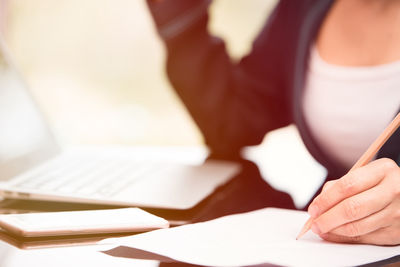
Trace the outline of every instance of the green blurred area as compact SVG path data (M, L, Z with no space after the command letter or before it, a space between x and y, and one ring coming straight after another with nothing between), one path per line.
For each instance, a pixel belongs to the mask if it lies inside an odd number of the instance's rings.
M104 0L0 0L0 10L1 28L16 62L48 120L53 126L57 135L64 144L122 144L165 145L197 145L202 143L201 135L173 91L164 72L165 50L156 33L144 1L140 0L122 0L118 1ZM227 43L227 47L233 60L238 60L249 51L252 42L276 1L272 0L215 0L212 5L210 11L211 16L210 29L213 33L224 38Z

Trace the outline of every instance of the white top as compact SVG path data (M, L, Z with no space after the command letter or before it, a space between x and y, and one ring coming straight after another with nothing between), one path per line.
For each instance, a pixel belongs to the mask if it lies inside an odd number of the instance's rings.
M329 64L321 58L316 48L313 46L310 56L309 66L302 103L304 115L311 132L319 146L335 159L346 166L351 167L368 147L379 135L395 116L400 107L400 61L376 66L349 67Z

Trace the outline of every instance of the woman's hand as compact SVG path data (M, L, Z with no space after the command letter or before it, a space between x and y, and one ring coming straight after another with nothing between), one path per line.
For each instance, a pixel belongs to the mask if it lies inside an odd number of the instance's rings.
M381 245L391 245L400 244L400 168L395 162L389 159L378 159L363 167L353 170L338 180L327 182L324 187L320 195L317 196L310 205L308 209L310 216L314 218L314 222L312 226L312 231L326 240L336 242L363 243Z

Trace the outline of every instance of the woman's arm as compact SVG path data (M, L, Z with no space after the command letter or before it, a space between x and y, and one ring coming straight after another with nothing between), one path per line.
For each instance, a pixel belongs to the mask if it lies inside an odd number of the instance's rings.
M269 23L263 30L254 44L252 52L238 64L232 63L225 49L224 42L220 39L210 35L207 30L208 18L208 6L211 1L165 0L163 1L148 1L149 7L160 35L165 43L168 55L167 62L167 70L168 76L173 86L204 135L206 143L215 154L225 157L237 156L241 147L260 143L267 131L283 126L289 123L288 109L284 100L284 90L280 87L279 58L272 44L268 40L274 33L274 29L271 25L279 12L279 6L275 11Z

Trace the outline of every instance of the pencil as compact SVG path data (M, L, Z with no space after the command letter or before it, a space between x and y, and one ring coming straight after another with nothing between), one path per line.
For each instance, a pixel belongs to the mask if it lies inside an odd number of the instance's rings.
M351 171L355 169L363 166L370 162L375 155L379 150L397 129L400 125L400 112L396 116L380 135L378 137L368 148L350 170ZM296 238L296 241L303 236L307 232L310 230L313 223L313 219L311 216L304 225L300 232Z

